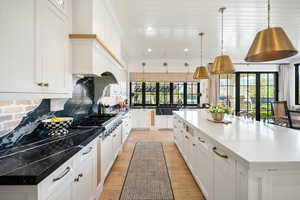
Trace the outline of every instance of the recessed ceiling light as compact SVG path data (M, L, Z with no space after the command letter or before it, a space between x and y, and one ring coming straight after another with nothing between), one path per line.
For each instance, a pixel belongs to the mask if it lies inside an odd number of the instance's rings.
M150 48L149 47L147 51L149 52L152 52L152 49Z
M147 26L147 31L153 31L153 27L149 26L148 28Z
M189 50L190 49L186 48L185 47L184 52L188 52Z

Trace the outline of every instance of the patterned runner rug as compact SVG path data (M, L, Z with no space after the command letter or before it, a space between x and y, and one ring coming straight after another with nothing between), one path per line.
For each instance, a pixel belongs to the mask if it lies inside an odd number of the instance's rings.
M120 200L174 200L174 197L171 185L163 149L162 144L157 142L137 142L130 163L126 178L122 190L120 197Z

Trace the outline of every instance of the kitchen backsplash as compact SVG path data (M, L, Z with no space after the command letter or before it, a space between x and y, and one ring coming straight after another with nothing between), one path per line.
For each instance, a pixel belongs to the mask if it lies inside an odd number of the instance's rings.
M41 100L3 100L1 101L0 102L0 137L3 136L11 131L17 127L21 121L23 117L27 115L27 114L35 109L41 102Z

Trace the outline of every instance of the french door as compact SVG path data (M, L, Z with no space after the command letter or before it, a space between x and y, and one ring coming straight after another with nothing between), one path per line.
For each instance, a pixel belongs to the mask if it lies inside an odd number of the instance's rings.
M278 72L237 72L236 75L236 112L238 113L242 112L250 114L258 120L268 118L272 115L271 107L271 103L278 100Z

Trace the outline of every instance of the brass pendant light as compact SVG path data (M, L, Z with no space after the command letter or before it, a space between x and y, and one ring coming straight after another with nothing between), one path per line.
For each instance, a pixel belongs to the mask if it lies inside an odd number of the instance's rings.
M200 38L201 36L201 66L199 66L197 67L195 72L193 78L197 80L205 79L209 79L209 76L207 70L205 66L203 66L203 37L204 33L202 31L201 33L199 33Z
M268 0L268 28L258 32L251 46L245 59L245 61L250 62L263 62L277 60L290 57L295 55L298 53L289 39L284 30L280 27L278 27L270 28L270 0Z
M223 27L224 29L223 22L223 16L224 10L227 8L223 7L219 9L219 11L221 14L221 55L215 58L215 60L212 67L211 73L214 74L229 74L234 73L235 70L232 62L229 56L225 55L223 55L224 49L224 34Z

